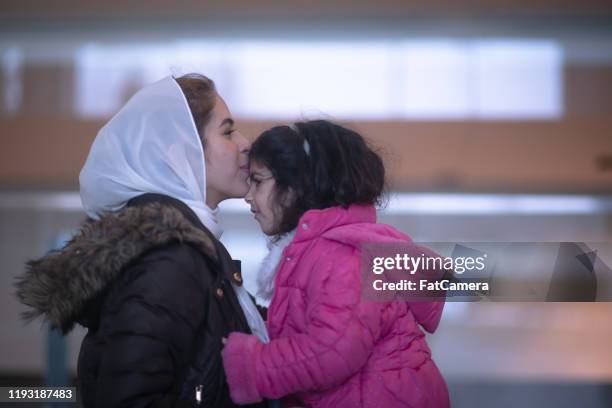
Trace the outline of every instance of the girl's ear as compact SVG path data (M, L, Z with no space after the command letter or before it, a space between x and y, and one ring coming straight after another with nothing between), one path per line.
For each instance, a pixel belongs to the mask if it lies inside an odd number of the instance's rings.
M295 190L290 187L284 192L280 192L275 184L273 193L268 197L269 202L270 206L273 210L278 221L284 219L285 213L286 210L290 209L294 206L295 202L296 195Z
M288 207L292 207L294 205L296 198L297 194L293 188L289 187L287 191L282 198L283 198L281 205L286 208Z

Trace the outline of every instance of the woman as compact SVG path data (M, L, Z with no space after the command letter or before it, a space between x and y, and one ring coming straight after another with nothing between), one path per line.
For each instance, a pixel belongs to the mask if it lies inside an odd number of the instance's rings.
M220 356L222 338L232 331L255 334L267 342L265 325L242 286L240 271L218 239L222 232L217 222L217 205L225 199L243 197L247 191L249 143L236 129L231 115L224 101L217 93L213 82L204 76L190 75L176 79L168 77L139 91L98 133L80 175L82 205L91 218L63 249L29 263L27 271L17 284L19 299L32 309L25 314L30 318L43 314L52 326L67 334L76 322L88 328L88 332L81 346L78 364L79 388L85 407L159 407L192 406L221 407L234 406L230 399Z
M362 243L401 243L412 246L410 238L389 226L376 223L375 207L383 192L385 172L381 158L369 148L359 134L327 121L313 121L274 128L263 133L250 149L251 184L246 200L265 234L276 237L259 279L258 298L264 303L271 299L268 312L268 326L271 340L267 345L255 337L242 333L232 333L226 341L223 358L232 398L236 403L248 403L290 395L295 399L290 402L311 407L448 407L449 399L446 384L433 361L421 327L431 333L436 329L442 313L443 302L375 302L362 299L359 262Z

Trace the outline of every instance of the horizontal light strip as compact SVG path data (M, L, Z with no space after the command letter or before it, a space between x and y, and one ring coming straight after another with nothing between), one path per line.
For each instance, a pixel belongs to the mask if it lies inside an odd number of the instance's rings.
M612 196L566 195L495 194L455 194L433 193L396 193L391 195L387 206L381 210L381 215L408 215L412 214L435 215L523 215L591 215L612 213ZM0 210L42 210L73 212L81 212L82 208L78 192L0 192ZM249 214L249 206L241 199L223 201L220 207L222 213L241 214Z
M381 213L394 214L442 214L473 215L499 215L512 214L529 215L533 214L550 215L588 214L608 213L612 210L612 197L601 198L583 195L512 195L498 194L494 195L488 194L398 194L392 196L387 207Z
M75 192L0 192L0 210L35 210L42 211L46 210L68 212L83 212L79 193Z

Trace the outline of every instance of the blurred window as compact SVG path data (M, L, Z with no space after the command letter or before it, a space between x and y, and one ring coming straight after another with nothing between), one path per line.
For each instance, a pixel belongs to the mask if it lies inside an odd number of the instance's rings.
M144 85L170 74L179 75L190 72L200 72L213 78L235 114L243 118L262 119L285 119L330 116L343 119L420 120L556 119L562 115L562 48L557 42L544 40L495 40L466 39L462 40L427 40L330 42L230 41L184 42L162 45L85 46L77 53L75 110L84 117L103 117L114 113L132 93Z
M18 47L8 47L0 51L0 76L1 74L0 88L2 92L0 95L0 112L7 114L13 114L18 111L22 100L22 85L20 76L20 72L23 62L23 56Z

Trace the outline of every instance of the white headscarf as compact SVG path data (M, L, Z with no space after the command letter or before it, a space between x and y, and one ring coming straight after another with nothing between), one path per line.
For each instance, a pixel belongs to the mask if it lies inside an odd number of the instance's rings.
M105 213L119 210L131 199L145 193L165 194L181 201L190 207L206 227L218 238L223 234L216 217L218 209L212 210L206 204L206 172L203 149L186 99L177 82L170 76L139 90L127 103L98 133L80 175L80 193L83 206L89 216L96 219Z
M97 134L79 178L81 200L86 213L95 220L106 213L121 210L130 199L146 193L156 193L170 196L181 201L190 207L205 226L219 239L223 231L217 221L218 209L212 210L206 204L206 171L203 148L185 96L174 78L167 77L138 91L127 103ZM233 285L240 304L252 332L264 342L269 341L265 324L246 291L242 286Z

